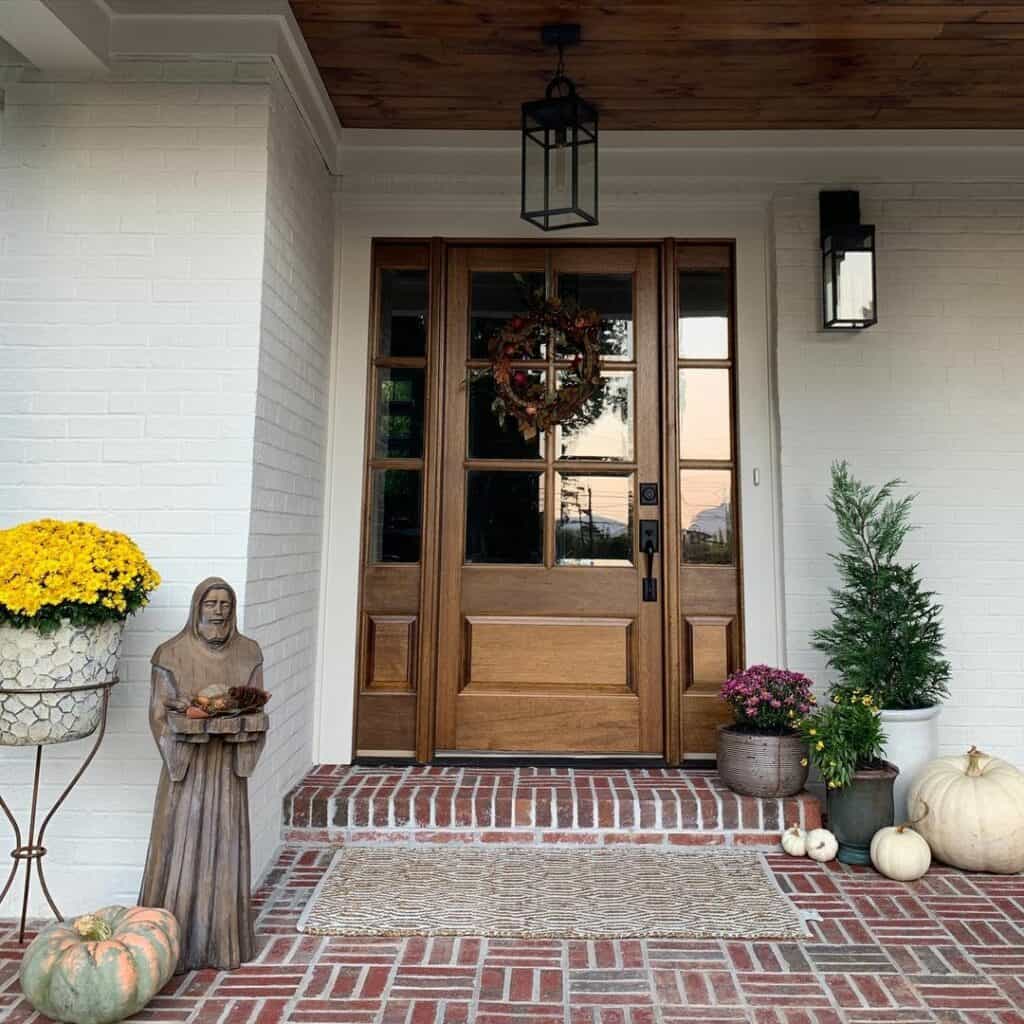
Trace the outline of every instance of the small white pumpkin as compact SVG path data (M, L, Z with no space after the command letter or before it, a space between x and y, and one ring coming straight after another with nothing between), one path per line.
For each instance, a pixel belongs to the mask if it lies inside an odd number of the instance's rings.
M802 857L806 855L806 848L807 832L794 823L790 828L785 831L782 836L781 843L783 850L791 856L798 857Z
M828 862L835 858L838 850L838 840L828 829L820 828L809 831L806 838L806 851L808 856L819 862Z
M905 823L898 826L887 826L875 833L870 846L870 857L875 868L887 878L900 881L912 881L920 878L928 871L931 861L931 851L927 843L920 834L909 827L911 823Z
M986 755L973 746L965 756L939 758L925 767L911 788L908 803L910 814L920 815L928 809L917 828L936 859L963 870L1010 874L1024 871L1024 774L1008 762Z

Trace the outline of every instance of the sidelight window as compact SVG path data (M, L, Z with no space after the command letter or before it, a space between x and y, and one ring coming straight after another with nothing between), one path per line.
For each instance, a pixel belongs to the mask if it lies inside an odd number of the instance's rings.
M735 528L734 493L735 453L733 402L734 376L731 313L731 269L726 267L681 269L678 278L678 318L679 352L677 388L678 399L681 562L692 565L732 565L735 560L734 532Z
M370 471L369 561L376 563L417 563L421 558L422 506L428 306L428 272L425 267L389 265L389 250L382 249L377 259L376 332L371 386L372 420ZM425 250L395 249L393 260L425 260Z

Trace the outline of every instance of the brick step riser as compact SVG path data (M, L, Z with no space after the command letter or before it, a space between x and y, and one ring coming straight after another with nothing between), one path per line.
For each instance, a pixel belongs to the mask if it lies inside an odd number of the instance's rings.
M669 770L615 771L592 773L534 769L376 769L319 767L284 799L284 836L287 840L321 844L364 842L576 843L599 845L628 842L671 845L776 847L783 829L794 822L811 829L821 824L820 803L807 792L785 800L742 797L726 789L713 772L684 772Z
M781 832L620 831L599 831L479 830L343 829L289 828L284 831L284 842L323 845L349 845L394 842L431 844L443 843L536 845L541 844L607 846L626 843L652 845L707 847L742 847L776 851L780 845Z

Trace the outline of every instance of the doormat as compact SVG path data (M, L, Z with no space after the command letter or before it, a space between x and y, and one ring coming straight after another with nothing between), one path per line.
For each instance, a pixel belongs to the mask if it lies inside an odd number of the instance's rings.
M299 920L298 931L313 935L445 936L582 938L664 937L762 939L801 939L809 935L802 913L780 890L760 853L734 850L692 851L623 846L610 848L505 846L492 848L460 846L430 847L390 844L383 846L348 846L339 851Z

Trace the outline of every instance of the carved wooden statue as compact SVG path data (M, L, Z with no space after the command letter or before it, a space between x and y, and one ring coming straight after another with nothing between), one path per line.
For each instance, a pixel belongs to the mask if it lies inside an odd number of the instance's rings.
M146 866L139 903L172 911L181 926L181 954L176 973L199 968L233 969L256 956L255 937L250 904L251 877L247 779L254 770L265 743L265 732L241 729L265 729L266 715L246 716L250 724L240 727L238 718L197 721L181 713L203 691L213 687L262 687L262 654L258 643L236 631L236 593L223 579L213 577L205 580L194 590L188 622L181 632L158 647L152 658L151 728L163 759ZM209 728L214 722L226 728Z

